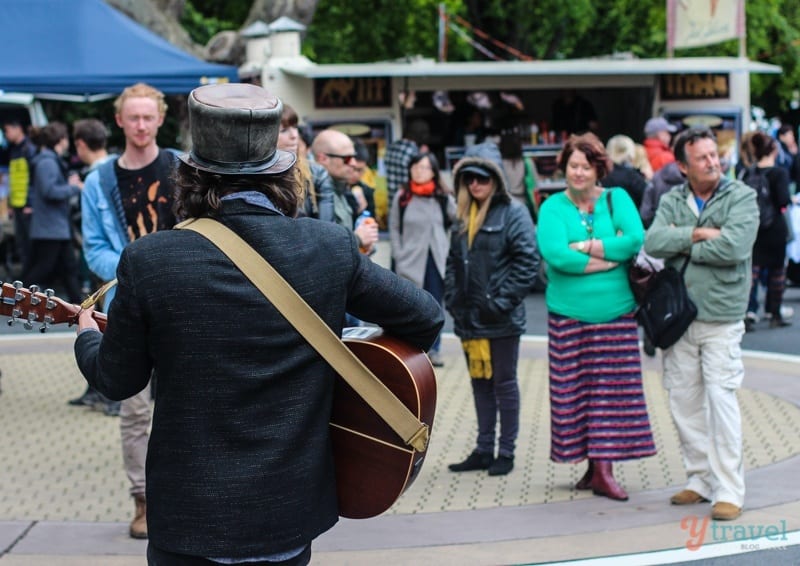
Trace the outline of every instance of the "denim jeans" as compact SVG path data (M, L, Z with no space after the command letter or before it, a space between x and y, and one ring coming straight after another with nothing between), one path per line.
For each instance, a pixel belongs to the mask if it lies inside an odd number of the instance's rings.
M513 457L519 429L520 396L517 376L520 336L490 339L490 345L492 368L492 379L471 379L478 424L477 448L478 452L494 454L497 419L499 412L500 428L498 447L498 455Z

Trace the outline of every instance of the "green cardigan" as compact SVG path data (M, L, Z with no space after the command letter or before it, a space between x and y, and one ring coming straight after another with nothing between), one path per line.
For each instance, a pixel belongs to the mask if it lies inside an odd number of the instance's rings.
M589 260L588 254L570 249L569 243L588 239L589 234L576 207L563 192L551 196L545 200L540 210L537 234L540 252L547 265L548 284L546 294L548 311L589 323L607 322L634 310L636 304L628 283L627 275L629 262L638 252L644 240L644 232L638 211L629 195L622 189L606 189L596 201L593 219L593 237L602 241L606 259L621 264L612 270L588 274L584 270ZM613 221L608 206L607 191L611 190Z

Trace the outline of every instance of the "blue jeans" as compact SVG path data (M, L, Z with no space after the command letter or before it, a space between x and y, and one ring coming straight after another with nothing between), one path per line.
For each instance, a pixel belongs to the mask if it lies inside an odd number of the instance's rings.
M478 424L477 450L482 453L494 453L497 420L498 412L500 417L500 429L498 455L513 457L519 429L520 396L517 376L520 336L490 339L490 346L493 378L489 379L471 379Z
M441 307L443 303L444 287L444 282L439 272L433 259L432 255L429 250L423 284L423 289L429 292L439 304ZM439 352L441 343L441 334L439 334L430 349L431 352Z

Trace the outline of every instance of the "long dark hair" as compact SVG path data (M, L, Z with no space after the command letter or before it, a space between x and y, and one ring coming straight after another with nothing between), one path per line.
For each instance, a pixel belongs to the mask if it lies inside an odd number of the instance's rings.
M777 143L775 139L768 135L762 132L755 132L750 139L750 143L752 148L753 156L756 162L769 155L776 149Z
M178 218L213 216L219 210L222 197L228 194L248 190L260 192L266 195L275 206L286 216L295 217L303 200L304 192L302 185L298 182L294 167L278 175L220 175L199 170L181 162L176 172L175 181L176 194L174 206L174 212Z
M407 169L409 177L409 183L411 178L410 173L412 167L424 159L427 158L431 166L433 174L433 180L435 184L435 189L434 194L439 195L444 195L448 194L447 188L443 183L441 176L439 163L434 153L425 151L427 152L421 152L413 156L409 162Z

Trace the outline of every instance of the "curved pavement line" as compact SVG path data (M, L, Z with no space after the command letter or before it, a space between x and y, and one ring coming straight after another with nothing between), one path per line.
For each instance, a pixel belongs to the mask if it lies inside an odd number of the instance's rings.
M603 497L530 505L428 513L385 515L365 521L342 520L315 542L314 549L323 564L371 564L380 556L389 563L410 563L423 558L430 563L466 564L534 563L678 549L680 560L694 560L700 556L686 548L690 538L689 525L699 527L710 512L710 505L672 506L668 499L681 486L653 490L631 493L628 502L616 502ZM796 487L796 472L800 465L800 454L784 460L746 472L747 490L745 511L738 520L727 523L713 522L705 531L706 545L736 542L731 540L734 526L751 533L775 524L789 533L800 530L800 494ZM758 351L742 351L755 367L748 371L761 374L758 379L750 382L747 388L759 390L800 406L800 395L793 375L774 373L760 366L759 361L796 364L800 356ZM523 341L540 344L547 341L545 336L525 335Z

